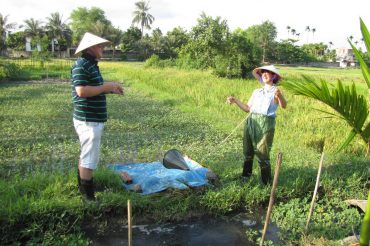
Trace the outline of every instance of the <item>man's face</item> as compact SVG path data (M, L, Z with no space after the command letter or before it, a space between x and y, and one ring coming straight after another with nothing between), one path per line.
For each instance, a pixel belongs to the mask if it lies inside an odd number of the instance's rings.
M95 57L97 59L101 59L103 55L103 47L105 46L101 45L95 45L93 46L88 49L89 53Z

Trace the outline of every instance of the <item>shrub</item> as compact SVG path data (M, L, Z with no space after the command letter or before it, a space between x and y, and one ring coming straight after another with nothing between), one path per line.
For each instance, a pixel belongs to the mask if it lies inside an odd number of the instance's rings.
M4 61L0 61L0 80L7 79L12 79L16 78L20 71L20 68L16 65L11 63L7 63Z
M171 59L167 59L161 60L158 55L154 54L149 58L147 59L145 63L145 67L157 67L161 68L168 67L172 67L176 65L176 64L175 60Z

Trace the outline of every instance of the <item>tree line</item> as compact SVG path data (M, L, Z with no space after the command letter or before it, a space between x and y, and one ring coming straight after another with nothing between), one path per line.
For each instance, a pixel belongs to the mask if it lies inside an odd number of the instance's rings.
M32 38L32 47L41 46L41 50L54 56L56 51L66 50L67 47L76 47L83 34L88 31L112 41L113 58L117 47L123 52L123 56L118 58L125 59L125 53L130 52L136 53L139 60L146 60L153 56L150 63L154 65L168 64L181 67L202 69L211 68L220 76L233 77L245 77L246 71L262 63L290 63L320 61L334 61L336 57L335 50L331 50L329 46L323 43L308 43L301 46L297 45L297 39L290 38L276 42L277 29L273 22L266 21L258 25L254 25L246 29L238 28L232 32L228 26L227 21L217 17L208 16L203 12L197 20L197 24L188 31L181 27L176 27L164 34L158 27L149 33L144 34L145 29L150 30L155 18L149 13L150 7L147 1L137 1L133 13L132 25L125 31L113 26L102 9L95 7L90 8L80 7L71 12L68 24L58 12L52 14L43 21L32 18L26 20L19 26L23 31L10 33L17 25L13 23L8 23L8 16L0 15L0 50L10 49L17 50L25 50L25 37Z

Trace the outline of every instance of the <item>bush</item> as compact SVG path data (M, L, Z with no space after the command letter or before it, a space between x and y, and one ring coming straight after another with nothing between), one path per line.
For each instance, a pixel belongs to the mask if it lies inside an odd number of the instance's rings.
M172 67L176 65L176 64L175 60L171 59L169 59L161 60L158 55L154 54L152 56L145 61L145 67L157 67L161 68L168 67Z
M12 79L17 78L17 75L19 75L20 69L17 65L11 63L7 63L3 61L0 61L0 80L7 79Z

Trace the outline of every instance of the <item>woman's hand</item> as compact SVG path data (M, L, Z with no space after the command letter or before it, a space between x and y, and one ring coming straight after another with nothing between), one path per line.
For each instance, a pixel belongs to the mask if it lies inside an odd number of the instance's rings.
M279 107L286 108L287 104L287 103L283 95L279 89L276 89L274 98L275 98L276 103L277 103L281 106Z
M275 92L275 99L277 100L281 98L282 94L280 90L280 89L277 88Z
M228 96L226 102L230 104L235 103L237 99L233 96L229 96L229 98Z

